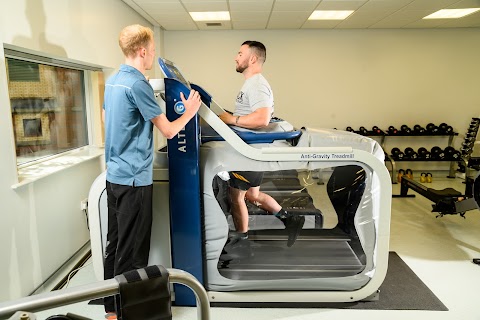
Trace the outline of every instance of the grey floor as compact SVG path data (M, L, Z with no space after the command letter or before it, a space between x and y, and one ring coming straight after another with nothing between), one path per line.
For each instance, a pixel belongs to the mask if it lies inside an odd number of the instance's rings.
M211 308L211 319L226 320L266 320L274 319L317 320L326 319L385 320L406 320L426 319L445 320L480 320L480 266L472 263L472 258L480 257L480 210L469 211L464 219L459 216L446 216L436 219L436 214L431 212L431 202L418 194L415 198L392 198L392 214L390 251L396 251L399 255L445 305L450 311L397 311L326 309L320 309L224 308ZM94 319L104 319L103 307L93 306L84 302L37 313L37 319L45 319L50 315L69 312L78 314ZM460 179L447 179L444 173L434 173L433 183L427 185L436 189L451 187L463 192L465 186ZM88 264L75 275L69 284L69 287L95 282L92 265ZM173 307L173 316L175 320L197 319L197 310L192 307ZM394 184L393 194L399 194L399 184Z

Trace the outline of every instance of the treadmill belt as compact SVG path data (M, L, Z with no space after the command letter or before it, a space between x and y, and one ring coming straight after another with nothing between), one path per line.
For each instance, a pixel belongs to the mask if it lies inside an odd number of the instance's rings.
M318 277L338 277L355 275L361 272L365 267L359 260L345 239L327 240L311 239L307 240L297 239L296 243L290 248L286 246L286 240L265 240L261 241L252 239L242 240L230 246L226 246L219 262L219 273L230 279L239 280L294 279Z

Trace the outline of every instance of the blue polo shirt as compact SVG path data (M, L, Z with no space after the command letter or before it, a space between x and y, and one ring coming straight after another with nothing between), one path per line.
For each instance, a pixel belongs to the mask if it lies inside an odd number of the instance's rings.
M105 154L107 169L107 181L117 184L132 186L145 186L153 183L153 124L150 120L159 116L162 112L155 98L153 89L142 73L134 67L122 64L118 72L107 80L105 86L104 103L103 107L105 111Z

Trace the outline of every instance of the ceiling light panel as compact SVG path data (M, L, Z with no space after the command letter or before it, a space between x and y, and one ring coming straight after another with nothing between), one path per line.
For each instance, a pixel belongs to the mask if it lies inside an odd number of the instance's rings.
M480 8L468 8L464 9L443 9L433 13L423 18L424 19L454 19L461 18L476 12L480 10Z
M308 19L309 20L344 20L354 12L353 10L317 10L312 13Z
M229 21L230 19L230 15L228 11L216 11L212 12L189 12L189 13L194 21Z

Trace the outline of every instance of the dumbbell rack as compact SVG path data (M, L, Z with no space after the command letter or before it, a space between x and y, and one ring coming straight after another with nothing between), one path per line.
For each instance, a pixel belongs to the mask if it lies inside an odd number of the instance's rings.
M394 160L392 156L386 153L385 154L385 160L391 163L392 168L391 173L392 183L395 184L397 183L395 179L396 175L397 175L396 162L420 162L437 161L450 162L450 165L448 178L455 178L455 165L456 161L449 158L443 159L401 159ZM385 151L385 145L386 137L420 137L420 136L424 137L428 136L433 137L438 137L443 136L448 137L448 146L452 148L454 137L459 134L456 132L451 132L450 134L442 133L430 133L426 132L422 133L405 133L400 131L394 135L383 135L380 144Z
M373 137L381 137L379 142L384 151L386 150L385 146L386 138L397 137L428 137L426 136L435 137L439 137L444 136L449 138L448 142L448 146L452 148L454 137L458 135L458 132L443 133L445 132L434 133L426 131L421 133L415 132L407 133L399 130L394 134L389 134L388 131L378 130L367 131L364 127L361 127L362 130L356 131L348 130L349 126L347 130L361 135ZM449 178L455 178L455 163L459 160L454 160L449 158L443 159L408 159L396 160L389 154L385 152L385 161L390 162L392 170L391 171L391 179L393 184L397 183L396 179L397 173L396 162L404 161L403 162L409 161L416 162L437 161L450 162ZM479 163L480 166L480 160Z
M464 142L462 142L461 154L461 158L459 162L459 167L464 166L465 172L465 178L470 176L469 172L471 167L472 168L480 172L480 157L473 157L472 155L474 146L480 125L480 118L473 118L472 119L466 134L465 133L465 137Z

